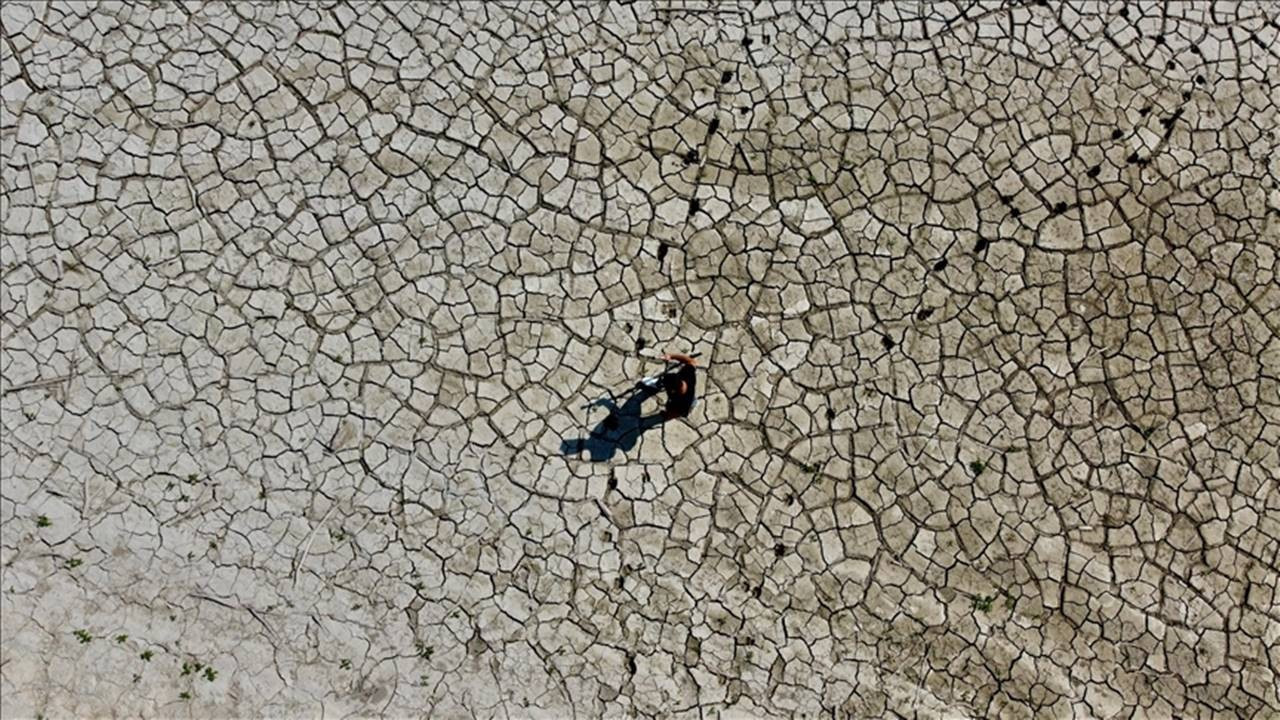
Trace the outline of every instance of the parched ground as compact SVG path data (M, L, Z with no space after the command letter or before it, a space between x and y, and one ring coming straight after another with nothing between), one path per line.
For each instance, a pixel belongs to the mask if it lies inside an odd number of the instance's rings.
M814 3L691 4L37 3L11 1L0 10L1 335L0 678L4 717L765 718L1280 718L1280 4L1267 3ZM605 409L582 405L657 369L639 348L702 353L698 406L642 436L609 439ZM573 452L597 423L596 453Z

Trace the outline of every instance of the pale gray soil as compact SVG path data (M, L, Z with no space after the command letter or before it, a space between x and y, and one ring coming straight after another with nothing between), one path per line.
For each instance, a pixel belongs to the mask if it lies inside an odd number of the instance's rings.
M0 231L0 430L0 713L5 717L844 718L1274 718L1280 716L1280 138L1280 3L954 3L698 4L10 3L0 11ZM625 388L661 367L636 352L700 352L699 401L689 417L632 433L663 397L624 404ZM607 409L582 406L611 390L625 409L606 427Z

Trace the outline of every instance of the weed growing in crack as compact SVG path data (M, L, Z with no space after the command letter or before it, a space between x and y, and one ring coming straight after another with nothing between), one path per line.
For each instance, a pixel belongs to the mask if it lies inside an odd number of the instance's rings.
M974 460L969 463L969 469L975 477L981 474L986 468L985 462L978 460Z
M43 528L50 527L52 524L49 518L44 515L39 515L36 520L35 523L38 528Z
M81 644L87 644L95 638L86 630L82 629L78 629L72 632Z
M128 634L120 634L114 637L116 644L122 644L128 640Z
M153 651L149 650L146 650L140 653L140 657L143 661L148 662L152 659L154 655Z
M204 671L204 676L207 682L212 682L216 679L217 675L217 671L210 667L206 667Z
M996 597L995 595L986 595L984 596L974 596L972 599L973 608L980 612L987 612L991 610Z
M418 656L424 659L430 660L434 652L434 647L426 644L420 641L416 643L417 652Z
M78 558L68 558L64 563L64 567L69 570L74 569L78 567L83 564L82 560Z
M352 665L351 661L348 659L342 659L339 663L339 667L343 670L347 670L351 669Z
M192 694L188 691L184 691L179 694L179 699L186 701L192 699Z

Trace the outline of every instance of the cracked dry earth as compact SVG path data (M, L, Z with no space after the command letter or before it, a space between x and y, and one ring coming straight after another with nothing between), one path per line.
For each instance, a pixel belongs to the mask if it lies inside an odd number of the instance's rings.
M4 717L401 717L1272 718L1280 715L1280 203L1277 123L1280 5L1243 3L687 5L4 3L2 13L3 287L0 685ZM562 451L607 416L584 402L654 371L639 348L703 353L695 410L597 456Z

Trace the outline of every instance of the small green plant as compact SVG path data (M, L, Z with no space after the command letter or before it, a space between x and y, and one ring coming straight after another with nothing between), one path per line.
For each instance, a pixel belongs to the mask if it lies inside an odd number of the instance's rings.
M184 691L179 694L179 698L182 700L188 700L192 699L192 694L188 691Z
M980 475L986 469L986 465L983 461L977 460L969 462L969 468L974 476Z
M342 659L339 664L340 669L347 670L351 669L352 665L351 661L348 659Z
M114 637L115 641L119 644L122 644L128 640L128 634L120 634Z
M143 661L148 662L154 657L154 652L148 649L140 653L140 657Z
M190 662L184 661L182 665L181 676L187 676L194 673L198 673L205 667L202 663L193 661Z
M72 632L82 645L90 642L95 638L86 630L82 629L78 629Z
M434 647L426 644L420 641L419 640L416 644L418 656L429 661L434 653Z
M996 596L994 595L987 595L985 596L975 596L972 598L973 608L980 612L987 612L991 610Z
M64 566L67 569L74 569L82 565L83 561L78 558L70 558L65 561Z
M40 528L50 527L52 524L48 517L44 515L39 515L36 520L36 526Z
M204 671L204 677L208 682L212 682L216 679L217 675L217 671L210 667L206 667Z

